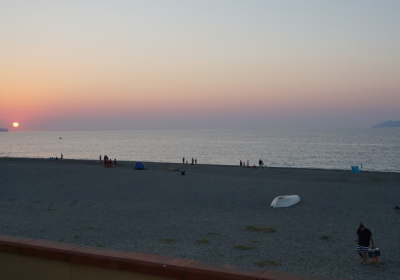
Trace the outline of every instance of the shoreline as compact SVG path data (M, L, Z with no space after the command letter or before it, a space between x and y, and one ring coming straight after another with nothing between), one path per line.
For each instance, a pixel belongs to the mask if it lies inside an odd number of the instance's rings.
M355 174L350 171L310 169L276 168L258 169L219 165L142 162L149 169L145 171L133 171L134 161L120 161L115 169L104 168L102 163L94 160L74 160L66 159L57 161L45 159L0 158L0 193L0 234L4 234L124 250L258 268L256 262L267 261L266 269L345 279L395 279L400 273L400 257L396 248L397 238L396 232L400 232L400 214L393 207L400 204L400 173L366 172ZM360 220L371 230L377 247L381 249L383 264L359 266L360 259L355 250L355 234ZM276 196L298 194L301 200L298 204L285 208L274 208L269 205ZM244 230L247 226L260 227L273 227L277 231L268 233L250 232ZM181 167L187 173L183 176L177 172L169 172L168 168ZM162 241L166 239L174 240L169 244ZM205 238L207 243L197 243Z
M347 169L333 169L315 168L293 167L285 167L273 166L265 168L262 169L279 170L285 170L312 171L349 172L351 173L351 168ZM231 165L209 164L205 163L199 164L185 164L177 162L163 162L143 161L139 161L145 164L158 164L160 165L165 164L165 165L169 164L171 165L175 164L181 166L204 166L227 167L238 167L244 169L253 169L253 166L247 167L241 167L238 165ZM56 161L55 159L43 158L16 157L0 157L0 159L8 160L12 161L17 160L36 161L34 160L43 161ZM74 159L64 158L62 161L67 162L73 162L90 164L91 163L100 163L98 159ZM364 170L360 169L360 173L369 173L400 174L400 172L388 171L378 171ZM117 166L121 167L128 164L133 166L137 161L130 161L122 160L117 162ZM260 169L257 165L255 169ZM61 161L59 158L58 161Z

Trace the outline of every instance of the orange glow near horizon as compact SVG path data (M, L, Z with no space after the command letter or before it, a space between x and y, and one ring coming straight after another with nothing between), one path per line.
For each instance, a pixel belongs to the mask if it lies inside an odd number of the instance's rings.
M321 10L314 4L293 2L297 9L288 9L286 4L272 4L268 1L238 2L227 11L225 5L217 2L207 5L195 3L179 5L172 10L167 1L157 1L157 6L148 2L121 1L119 6L106 1L84 5L79 9L67 1L52 5L21 5L11 0L0 12L0 18L5 22L19 22L8 27L0 55L0 127L11 126L16 119L23 124L13 131L26 131L64 129L99 129L147 127L170 127L195 129L199 127L278 127L280 123L311 126L310 119L330 120L340 126L350 118L362 126L369 126L391 119L400 119L399 47L397 4L391 8L372 2L359 7L327 2L321 3Z

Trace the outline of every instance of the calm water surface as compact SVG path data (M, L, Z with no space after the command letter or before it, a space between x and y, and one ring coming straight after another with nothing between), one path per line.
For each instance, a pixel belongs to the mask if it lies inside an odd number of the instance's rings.
M56 157L63 153L65 158L97 160L100 155L106 154L111 158L119 160L173 162L181 162L183 156L191 161L192 157L197 159L199 163L229 165L238 165L240 160L245 161L249 160L251 165L258 163L258 159L262 158L267 166L282 167L315 168L349 170L351 165L362 165L362 170L400 172L400 128L372 128L353 130L281 130L277 129L263 130L200 130L106 131L52 132L16 132L0 133L0 157L19 157L42 158Z

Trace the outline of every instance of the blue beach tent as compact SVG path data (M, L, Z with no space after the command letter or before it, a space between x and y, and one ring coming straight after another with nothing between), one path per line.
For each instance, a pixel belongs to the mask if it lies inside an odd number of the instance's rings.
M352 172L353 173L360 173L360 171L359 166L351 166Z
M134 167L134 170L144 170L145 169L143 164L141 162L137 162Z

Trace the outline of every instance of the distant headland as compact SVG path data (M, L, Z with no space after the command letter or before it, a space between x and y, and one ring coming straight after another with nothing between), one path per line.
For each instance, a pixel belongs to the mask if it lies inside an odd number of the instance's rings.
M395 121L389 120L389 121L373 126L374 127L400 127L400 119L399 121Z
M0 127L0 132L8 132L8 129L4 129Z

